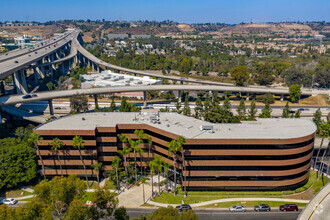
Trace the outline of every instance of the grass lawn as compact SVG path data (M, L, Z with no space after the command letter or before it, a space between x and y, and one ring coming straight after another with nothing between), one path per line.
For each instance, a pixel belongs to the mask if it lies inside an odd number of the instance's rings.
M28 192L21 189L11 189L4 191L5 190L0 191L0 197L14 198L21 197L29 195L32 195L33 193Z
M300 193L305 191L311 187L314 189L313 193L315 194L328 182L330 182L330 179L324 176L318 180L317 181L316 171L310 170L310 176L309 181L303 186L295 190L289 191L194 191L188 192L188 196L184 199L184 193L181 189L175 197L173 193L163 192L161 196L157 196L153 201L155 202L171 204L181 204L183 200L185 203L190 204L207 201L226 198L249 197L254 197L283 198L284 195L288 195L296 193ZM214 207L214 205L211 206Z
M226 202L213 204L211 205L203 206L203 208L228 208L231 206L238 205L242 205L246 207L253 207L260 204L268 204L274 211L274 209L278 209L280 205L282 205L286 204L286 202L268 201L249 201L243 202L238 201L234 202ZM294 203L297 204L299 208L306 207L304 206L308 203Z

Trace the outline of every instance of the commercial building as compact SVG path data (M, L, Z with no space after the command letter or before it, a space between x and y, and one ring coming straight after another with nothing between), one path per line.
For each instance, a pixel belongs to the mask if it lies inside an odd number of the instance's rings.
M186 172L182 172L182 156L180 152L177 167L177 176L182 185L186 185L188 190L280 190L293 189L305 184L309 177L310 163L313 151L316 126L312 121L305 119L259 119L255 121L244 121L238 124L215 124L173 113L160 113L156 114L140 113L86 113L64 117L51 121L37 127L34 131L43 137L43 142L38 144L46 169L45 174L49 177L61 174L56 154L51 149L50 143L56 136L64 142L65 146L59 153L64 175L75 174L83 177L84 173L78 150L72 147L72 140L75 135L81 136L85 141L85 147L82 152L88 175L95 177L96 173L89 165L100 161L103 165L101 173L111 168L111 160L118 155L117 150L122 148L123 144L119 142L118 134L125 134L128 138L135 139L134 130L141 129L152 138L151 154L148 156L149 146L148 141L141 145L145 153L143 159L142 167L147 167L147 162L151 160L154 155L161 155L167 163L173 164L172 155L168 155L168 143L182 135L186 140L183 149L185 157ZM128 161L133 162L134 156L132 152L128 157Z

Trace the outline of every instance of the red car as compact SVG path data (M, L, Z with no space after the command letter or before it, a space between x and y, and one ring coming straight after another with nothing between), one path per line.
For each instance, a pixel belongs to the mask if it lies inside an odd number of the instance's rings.
M295 204L284 204L286 205L282 205L279 207L280 211L298 211L298 206Z

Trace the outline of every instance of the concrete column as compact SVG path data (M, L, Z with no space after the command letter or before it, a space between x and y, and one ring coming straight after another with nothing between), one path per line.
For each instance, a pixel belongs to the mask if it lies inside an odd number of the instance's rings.
M97 69L97 72L100 73L100 69L99 65L96 65Z
M38 66L42 64L42 60L40 61L38 61L35 63L36 67L35 69L38 75L38 79L46 77L45 76L43 67L40 67Z
M95 63L91 62L93 73L95 71L94 64Z
M16 91L17 93L16 87L15 78L15 74L12 74L11 77L12 77L13 87L13 92L17 94Z
M51 76L52 77L53 77L54 71L51 64L50 66L49 64L49 69Z
M77 64L77 60L76 57L77 56L73 57L73 68L75 68Z
M97 94L94 94L93 97L94 97L95 109L99 108L98 107L98 98Z
M65 67L64 60L61 65L62 67L62 74L65 75Z
M14 74L16 89L17 94L25 94L29 93L26 81L25 75L25 71L24 69L19 71L18 71L14 73Z
M249 93L246 93L246 101L249 101Z
M54 111L52 101L52 99L48 100L48 102L50 115L54 116Z
M55 53L56 57L56 59L61 59L60 51L58 49Z
M182 81L180 81L180 84L183 85L185 83Z
M284 95L282 93L281 96L280 100L283 101L284 99Z
M38 79L39 81L40 77L36 69L36 67L33 68L34 76L34 80L37 86L38 83Z
M143 91L143 102L144 100L143 106L146 107L147 105L147 92L145 91Z

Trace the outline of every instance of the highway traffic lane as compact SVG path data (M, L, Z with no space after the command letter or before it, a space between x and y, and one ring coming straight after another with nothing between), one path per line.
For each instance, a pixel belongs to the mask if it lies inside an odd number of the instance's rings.
M221 210L213 209L194 209L195 213L198 215L198 219L201 220L225 219L232 220L240 219L249 220L259 220L257 219L263 220L267 219L268 220L277 220L281 219L288 220L295 220L298 216L301 211L295 212L282 212L275 208L270 212L256 212L252 210L248 210L247 212L241 213L232 213L227 210L219 209ZM156 208L127 208L127 213L129 214L130 218L137 217L144 214L149 214L156 210Z

